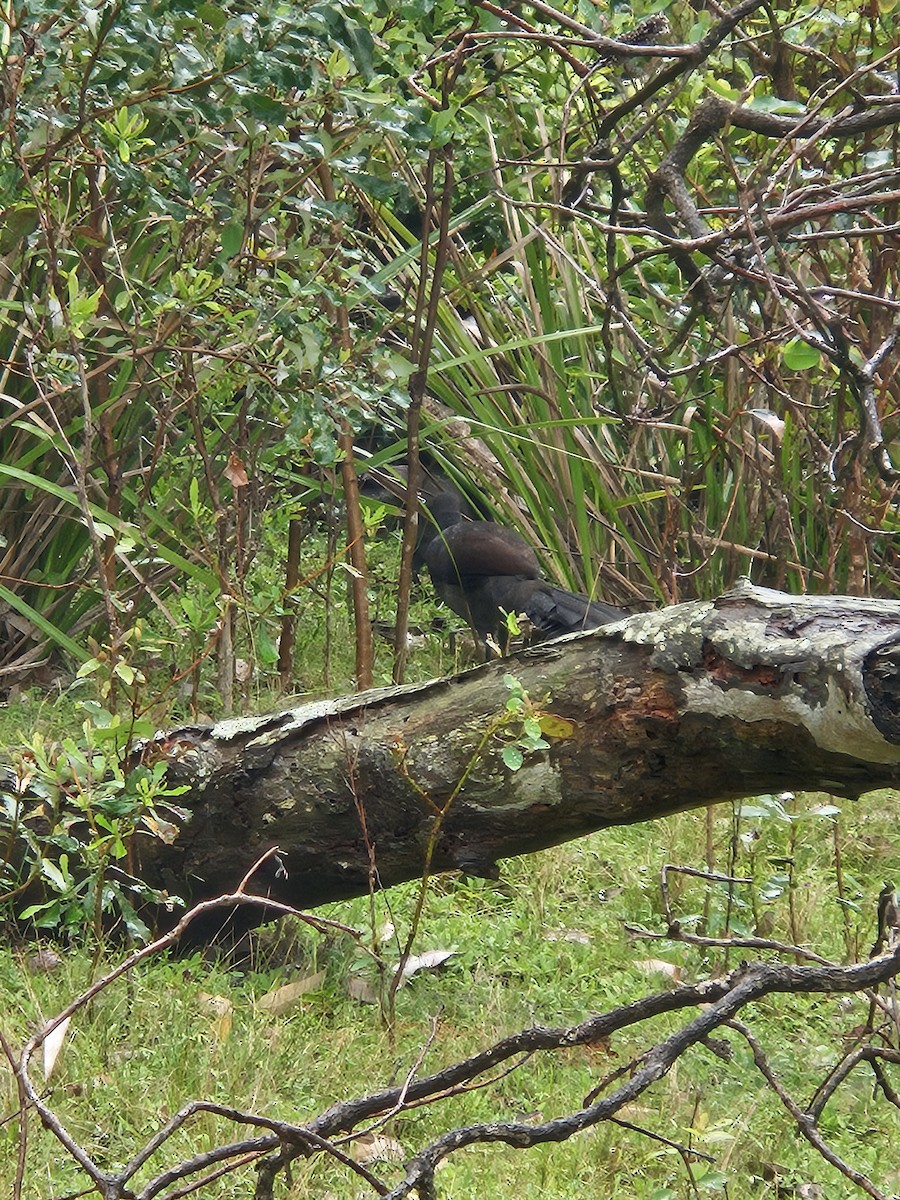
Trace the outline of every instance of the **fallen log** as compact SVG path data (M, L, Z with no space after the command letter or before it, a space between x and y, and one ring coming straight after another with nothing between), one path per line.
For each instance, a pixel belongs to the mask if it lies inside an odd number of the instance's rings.
M303 908L450 869L491 875L499 859L534 851L608 827L765 792L810 789L850 798L900 782L900 602L847 597L792 596L741 583L717 600L673 606L519 652L503 660L420 686L388 688L263 716L172 730L142 747L145 761L166 761L168 781L189 789L178 801L190 814L172 844L142 838L137 848L140 876L193 902L230 891L265 851L278 847L254 879L251 890Z

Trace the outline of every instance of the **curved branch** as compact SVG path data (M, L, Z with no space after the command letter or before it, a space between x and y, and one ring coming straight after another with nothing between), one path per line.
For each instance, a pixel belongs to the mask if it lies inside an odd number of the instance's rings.
M767 1083L793 1118L799 1131L824 1159L855 1185L875 1200L891 1200L866 1175L849 1165L834 1151L830 1148L816 1127L813 1117L799 1106L780 1082L769 1064L761 1045L748 1028L739 1021L731 1021L729 1027L744 1037L750 1047L754 1061Z
M422 1078L407 1077L400 1085L334 1105L303 1125L274 1119L208 1101L191 1101L174 1114L130 1161L116 1172L102 1170L67 1131L45 1098L37 1096L28 1076L29 1057L51 1029L152 953L171 945L176 932L137 952L75 1000L28 1042L15 1065L24 1104L35 1106L44 1125L82 1167L107 1200L152 1200L170 1186L196 1178L225 1162L230 1170L266 1155L258 1164L257 1199L271 1198L274 1179L295 1158L325 1153L359 1176L378 1194L399 1200L415 1189L427 1196L439 1161L465 1146L500 1142L520 1149L565 1140L584 1129L618 1117L620 1110L665 1076L686 1050L701 1043L719 1053L709 1037L717 1028L731 1027L747 1037L744 1027L734 1024L736 1015L749 1004L774 994L853 993L889 982L900 972L900 946L877 958L849 966L824 965L744 964L724 977L653 994L567 1027L531 1027L504 1038L484 1050ZM536 1053L593 1044L658 1015L698 1009L680 1030L638 1055L627 1077L619 1070L603 1087L620 1080L616 1089L596 1100L596 1090L580 1109L534 1125L518 1122L480 1123L449 1130L427 1145L407 1164L403 1181L391 1189L332 1143L336 1136L350 1141L361 1135L360 1125L386 1113L394 1115L425 1104L433 1104L484 1085L486 1076L500 1077ZM136 1193L129 1185L137 1173L191 1117L210 1112L240 1125L257 1126L257 1136L217 1146L161 1170ZM814 1127L817 1113L858 1060L896 1061L894 1052L860 1053L847 1059L817 1093L817 1108L804 1113L783 1094L774 1078L770 1082L815 1148L874 1198L882 1195L867 1177L849 1167L830 1151ZM239 893L212 903L267 903L265 899ZM182 926L204 913L209 905L200 905L183 919Z
M438 1163L450 1154L468 1145L501 1142L520 1149L561 1140L608 1119L664 1076L689 1047L705 1040L717 1028L731 1023L736 1013L751 1002L771 993L842 992L872 987L893 977L900 969L900 947L883 958L849 967L795 967L760 965L740 968L724 979L703 986L708 989L708 1007L683 1028L658 1045L647 1056L644 1064L615 1093L577 1112L535 1126L517 1122L498 1122L458 1128L437 1138L408 1164L404 1181L390 1192L385 1200L400 1200L432 1177ZM807 1120L803 1132L829 1161L841 1165ZM842 1163L846 1176L864 1187L877 1200L886 1200L865 1176Z

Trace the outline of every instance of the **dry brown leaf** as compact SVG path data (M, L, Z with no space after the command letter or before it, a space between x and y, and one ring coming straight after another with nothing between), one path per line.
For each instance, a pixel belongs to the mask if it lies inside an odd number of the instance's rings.
M363 976L353 976L348 981L347 990L350 998L361 1003L378 1004L378 996L371 982Z
M543 1123L544 1119L544 1114L542 1110L538 1109L525 1113L519 1113L515 1114L515 1120L518 1122L534 1125Z
M403 1145L397 1140L378 1133L363 1134L355 1140L351 1148L352 1155L356 1162L362 1165L378 1160L396 1160L403 1161L406 1157L406 1151Z
M301 997L313 991L319 990L325 979L325 971L320 971L281 986L267 993L258 999L257 1003L260 1008L275 1015L282 1015L296 1007Z
M249 481L246 469L240 457L233 451L230 455L229 460L224 470L224 474L227 480L236 488L247 486Z
M755 408L746 410L747 415L751 416L759 425L773 434L776 441L780 443L783 439L786 427L785 421L772 411L764 408Z
M29 971L33 974L50 973L59 969L63 962L62 957L55 951L49 948L43 948L28 958L27 962Z
M199 1006L202 1012L208 1015L219 1016L223 1015L232 1011L233 1007L232 1002L225 996L200 992L197 997Z
M180 832L179 827L172 823L147 814L142 819L152 833L167 845L173 844Z

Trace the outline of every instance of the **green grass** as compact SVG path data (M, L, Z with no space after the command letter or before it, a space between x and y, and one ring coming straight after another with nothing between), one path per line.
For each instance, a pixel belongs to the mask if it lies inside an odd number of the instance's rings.
M598 835L505 864L500 885L441 876L433 881L416 949L453 948L457 953L441 971L420 973L398 995L393 1039L375 1007L349 999L347 981L372 969L351 943L298 934L288 956L304 972L325 969L325 982L286 1016L271 1016L256 1003L262 993L294 976L274 965L273 934L262 935L256 971L234 972L201 960L149 962L113 985L77 1016L50 1086L49 1101L75 1137L107 1167L125 1161L185 1100L201 1097L299 1122L333 1103L403 1079L436 1030L419 1071L430 1072L530 1023L565 1024L671 985L644 963L653 958L678 966L686 982L724 970L724 952L633 938L625 924L662 931L659 872L665 862L701 867L706 853L705 815L700 811ZM775 1195L772 1184L755 1181L768 1162L789 1170L793 1183L818 1182L830 1199L858 1194L793 1133L789 1118L755 1072L746 1045L733 1036L734 1060L726 1064L700 1046L621 1117L712 1156L715 1164L693 1163L695 1192L678 1154L661 1144L616 1126L604 1126L557 1146L519 1152L499 1147L475 1148L452 1157L437 1175L438 1194L455 1199L524 1195L637 1197ZM792 824L771 815L734 823L729 805L718 810L712 829L716 869L753 877L755 885L738 887L732 922L804 944L843 961L848 937L864 958L873 939L876 895L896 867L890 795L872 795L837 817L846 904L838 904L832 819L812 814L821 797L797 798ZM622 1033L609 1044L542 1055L482 1091L395 1117L385 1132L410 1154L447 1128L475 1121L547 1118L577 1109L596 1082L684 1022L672 1015ZM745 1014L783 1081L802 1104L841 1053L841 1038L867 1016L864 998L772 997ZM67 949L57 973L31 975L27 947L0 951L0 1008L3 1033L14 1046L88 984L92 967L85 953ZM823 1128L839 1153L891 1190L891 1149L900 1134L898 1118L873 1100L870 1077L859 1071L827 1108ZM86 1180L32 1120L25 1197L42 1198L78 1192ZM362 1183L321 1158L295 1163L290 1187L281 1180L277 1196L356 1196ZM701 880L672 876L673 905L688 927L706 911L711 932L726 912L724 884L709 892ZM173 1138L151 1164L153 1170L241 1133L214 1117L199 1117ZM404 885L377 900L377 926L391 918L402 940L415 903L416 885ZM16 1122L8 1119L0 1129L0 1190L9 1191L15 1162ZM223 1199L248 1195L254 1176L250 1168L202 1192ZM321 911L365 929L369 925L368 902L362 899ZM229 1032L209 1009L208 995L225 997L233 1008ZM0 1076L3 1116L16 1111L15 1089L8 1071ZM793 891L773 886L788 853L793 857ZM394 1180L401 1164L378 1163L372 1168Z

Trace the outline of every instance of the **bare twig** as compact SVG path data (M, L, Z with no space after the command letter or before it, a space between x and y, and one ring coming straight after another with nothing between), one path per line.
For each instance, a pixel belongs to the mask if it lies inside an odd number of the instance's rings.
M425 394L444 274L448 258L453 185L453 172L450 150L446 147L438 154L434 152L429 156L426 187L424 231L421 246L418 293L411 350L416 360L416 369L410 380L410 405L407 417L407 441L408 481L399 578L394 653L393 681L400 684L404 678L408 650L407 635L413 559L418 527L418 496L421 474L419 438L422 406ZM428 232L436 208L437 228L433 267L429 270L430 246ZM439 204L435 195L434 174L438 161L443 169Z
M886 1193L881 1191L866 1175L847 1164L826 1142L816 1127L814 1118L808 1111L804 1111L790 1095L774 1073L761 1045L746 1026L738 1021L730 1021L727 1026L742 1035L750 1046L755 1064L796 1123L798 1130L826 1161L834 1167L847 1179L875 1200L890 1200Z
M519 1148L563 1140L604 1120L622 1121L620 1110L664 1076L689 1048L705 1042L716 1028L733 1027L736 1014L748 1004L772 994L850 993L883 985L900 971L900 947L878 958L847 967L770 964L745 965L725 977L654 994L565 1028L534 1027L504 1038L486 1050L422 1078L416 1074L425 1051L400 1085L353 1100L339 1102L302 1126L202 1100L188 1102L116 1173L101 1168L75 1139L29 1079L29 1065L36 1049L53 1029L139 963L174 943L191 922L215 907L249 903L290 913L286 905L240 892L201 904L185 915L172 932L131 955L62 1010L28 1041L17 1058L7 1045L6 1052L15 1069L20 1089L20 1108L34 1107L42 1122L108 1200L152 1200L166 1191L170 1200L194 1190L197 1183L275 1152L259 1163L257 1198L271 1197L274 1178L295 1157L324 1153L355 1174L377 1193L398 1200L414 1189L429 1195L436 1166L444 1158L467 1145L501 1142ZM360 1125L484 1085L486 1077L500 1078L535 1053L593 1044L660 1014L696 1011L683 1027L639 1056L628 1072L617 1072L606 1082L619 1081L616 1090L576 1111L533 1125L520 1122L477 1124L448 1131L423 1149L408 1163L404 1180L392 1190L333 1143L337 1135L353 1135ZM130 1185L136 1174L194 1115L209 1113L260 1131L256 1136L221 1145L161 1170L136 1193ZM874 1198L883 1195L871 1182L832 1153L815 1128L813 1116L802 1111L773 1079L772 1084L805 1135L821 1154ZM848 1056L817 1094L818 1112L858 1061L897 1062L897 1051L868 1052ZM302 913L294 914L319 928L346 928Z

